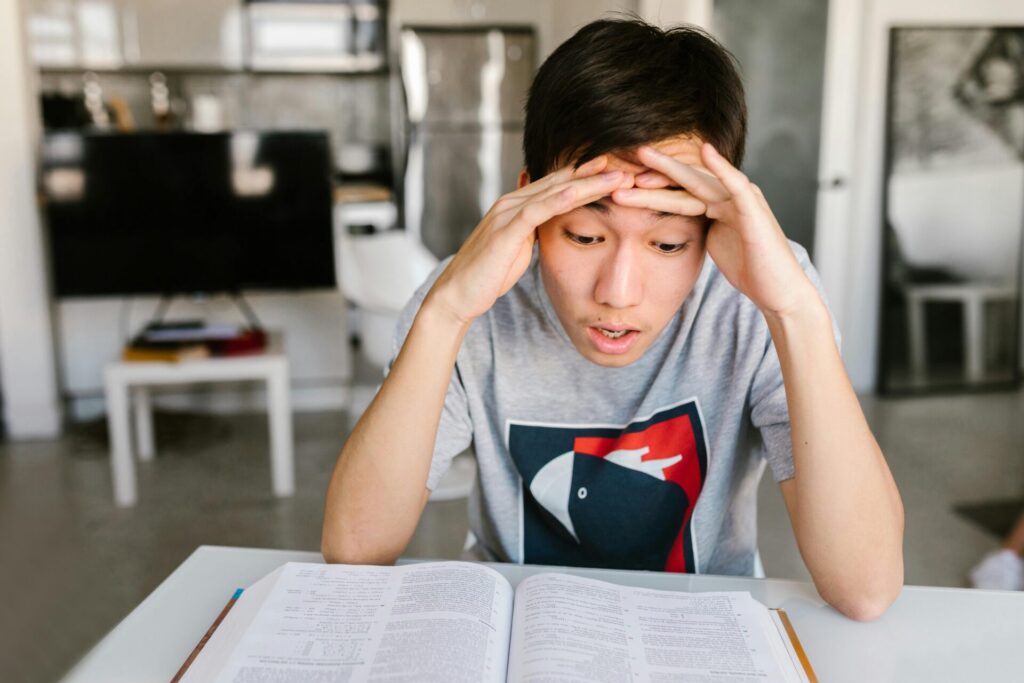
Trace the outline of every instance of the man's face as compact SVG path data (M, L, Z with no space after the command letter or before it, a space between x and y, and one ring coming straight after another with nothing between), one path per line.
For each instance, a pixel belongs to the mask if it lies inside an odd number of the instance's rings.
M578 352L598 365L622 367L642 357L689 295L702 268L705 254L706 218L657 213L651 210L618 206L609 197L546 222L537 229L542 280L561 323ZM652 145L663 152L700 166L698 138L676 138ZM619 168L630 174L644 171L628 153L613 157L608 170Z

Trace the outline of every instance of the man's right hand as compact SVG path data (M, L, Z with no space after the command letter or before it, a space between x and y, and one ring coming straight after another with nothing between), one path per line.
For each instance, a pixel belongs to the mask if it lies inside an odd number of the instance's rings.
M498 199L467 239L431 289L424 304L434 307L460 325L466 325L490 309L498 298L510 290L525 272L531 260L536 228L552 218L602 198L618 188L633 187L633 175L616 170L602 173L608 164L608 157L602 155L575 169L569 165Z

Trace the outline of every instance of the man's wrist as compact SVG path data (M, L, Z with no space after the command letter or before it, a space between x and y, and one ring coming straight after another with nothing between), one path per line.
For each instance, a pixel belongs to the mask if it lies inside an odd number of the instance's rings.
M472 323L472 319L468 319L460 315L439 296L432 290L424 300L416 317L416 321L436 331L445 331L459 335L464 335Z
M827 330L831 339L831 319L828 310L816 288L808 281L808 289L784 308L777 310L762 310L772 336L776 341L777 346L782 339L796 334L801 336Z
M792 321L806 320L828 316L827 309L818 291L811 281L804 276L800 280L798 285L793 288L793 292L787 301L772 308L761 306L760 310L770 325L774 321L781 323Z

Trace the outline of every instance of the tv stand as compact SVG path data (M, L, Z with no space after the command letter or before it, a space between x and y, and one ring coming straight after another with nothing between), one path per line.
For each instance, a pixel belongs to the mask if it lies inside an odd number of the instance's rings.
M241 291L229 292L230 298L246 320L249 328L254 331L264 331L263 326L253 308L249 304ZM158 305L146 327L152 327L165 326L164 318L174 299L182 294L166 293L161 295Z

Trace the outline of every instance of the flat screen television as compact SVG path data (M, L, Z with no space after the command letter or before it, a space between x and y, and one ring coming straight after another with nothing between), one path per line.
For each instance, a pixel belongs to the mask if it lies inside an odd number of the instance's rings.
M72 132L53 132L44 137L41 168L56 296L64 297L139 294L167 294L237 292L245 290L335 287L330 150L324 132L236 132L212 134L179 133L99 134Z

